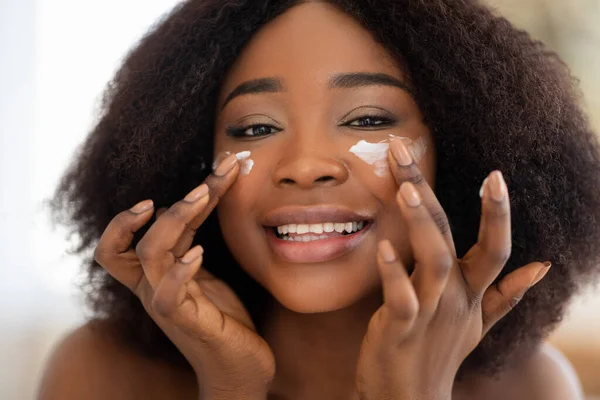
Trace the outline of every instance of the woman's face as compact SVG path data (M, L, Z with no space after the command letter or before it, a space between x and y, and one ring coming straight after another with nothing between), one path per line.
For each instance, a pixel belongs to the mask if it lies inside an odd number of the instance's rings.
M326 312L346 307L381 288L376 263L377 241L389 238L405 261L411 258L401 216L395 200L397 185L388 167L381 170L381 163L370 164L349 150L361 140L371 143L387 140L392 135L424 140L427 150L419 163L426 178L433 183L434 157L431 136L413 99L402 86L408 83L400 68L383 47L377 44L366 30L351 18L327 3L304 3L293 7L258 32L239 57L223 84L217 109L215 139L215 158L226 152L250 152L249 158L242 162L245 171L221 200L218 211L222 231L229 248L242 267L286 307L297 312Z

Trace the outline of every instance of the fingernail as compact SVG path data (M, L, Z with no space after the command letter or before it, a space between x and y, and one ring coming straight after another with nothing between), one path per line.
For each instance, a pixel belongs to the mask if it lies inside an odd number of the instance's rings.
M153 201L151 200L146 200L137 204L130 209L130 211L136 214L141 214L153 208Z
M506 195L507 190L506 185L501 172L499 171L494 171L490 176L489 188L492 199L498 202L503 201Z
M214 175L221 177L226 175L228 172L232 170L234 166L238 163L238 160L235 154L229 154L226 158L222 160L214 171Z
M181 262L185 264L189 264L195 261L202 256L203 252L204 252L203 248L199 245L198 245L188 251L180 260Z
M379 243L379 249L380 255L385 262L387 263L391 263L395 261L396 259L395 253L393 248L389 240L384 240Z
M228 151L226 151L218 154L213 161L212 166L212 171L214 172L224 159L228 157L232 153Z
M184 199L187 202L191 203L195 202L208 194L209 190L208 186L206 184L202 184L196 188L189 193Z
M404 182L401 186L399 191L404 201L409 206L415 208L421 205L421 198L413 184L408 182Z
M480 198L483 198L483 196L485 192L485 188L487 184L488 180L488 177L486 177L483 182L481 188L480 187L479 194Z
M548 261L547 261L543 263L544 265L545 266L541 269L533 280L530 286L534 286L536 284L546 275L550 268L551 267L551 263Z
M402 140L398 139L393 139L390 144L390 147L392 154L398 163L403 166L410 166L413 162L412 156Z

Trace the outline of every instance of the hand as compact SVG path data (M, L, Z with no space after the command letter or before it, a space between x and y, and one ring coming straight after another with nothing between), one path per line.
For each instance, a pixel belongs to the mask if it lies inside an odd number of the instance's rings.
M397 256L390 242L386 240L379 243L377 260L383 285L384 303L373 316L362 344L357 367L356 384L361 400L408 399L415 400L450 399L455 376L460 365L491 327L513 307L529 288L541 280L550 267L549 263L534 262L513 271L496 284L492 285L509 258L511 246L510 207L506 185L499 171L493 171L483 184L482 213L478 241L462 259L457 259L446 216L434 194L401 141L393 141L390 159L394 176L400 185L397 200L402 212L415 262L414 272L409 278L405 265Z
M140 300L148 313L188 360L197 375L202 399L229 398L252 399L265 398L275 370L274 357L268 345L256 332L249 314L234 292L223 282L215 278L201 267L203 250L199 245L190 249L196 231L215 207L219 199L230 187L238 175L239 167L235 154L227 157L206 181L164 212L157 213L158 217L134 249L130 248L134 233L150 220L154 203L145 201L117 215L106 228L95 251L95 260L112 276L133 291Z

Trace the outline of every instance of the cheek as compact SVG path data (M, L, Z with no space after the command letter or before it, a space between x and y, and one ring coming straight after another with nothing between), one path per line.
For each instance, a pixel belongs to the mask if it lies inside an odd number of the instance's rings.
M264 256L265 248L262 227L258 222L257 211L262 200L261 195L268 182L267 168L254 153L250 157L254 162L249 173L245 174L241 170L236 180L225 194L220 199L217 210L221 231L230 251L242 266L249 264L248 260L256 260ZM242 160L241 169L245 167Z
M408 234L401 210L396 200L397 193L399 185L389 168L384 175L378 176L372 165L355 158L351 165L355 178L359 180L359 184L376 199L379 205L378 210L376 235L378 241L385 239L390 240L405 265L410 266L414 262ZM427 182L433 187L435 175L435 152L428 142L427 150L417 164Z

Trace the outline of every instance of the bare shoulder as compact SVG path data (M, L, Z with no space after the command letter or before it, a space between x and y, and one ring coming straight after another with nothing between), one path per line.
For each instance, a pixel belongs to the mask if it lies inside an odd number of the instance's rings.
M191 399L197 398L195 381L189 372L176 369L169 365L148 359L139 355L112 339L110 332L102 322L95 321L85 324L68 334L55 348L48 362L39 388L38 399L43 400L66 399L131 399L135 398L156 399L172 398Z
M549 344L543 344L535 355L525 362L520 373L520 383L528 393L535 397L528 397L551 400L555 399L576 400L583 399L583 395L580 382L573 367L566 357L557 349Z
M580 400L584 398L578 378L573 368L567 358L555 348L548 344L543 344L533 356L526 360L517 368L505 372L500 376L494 379L488 378L475 379L462 386L459 391L457 398L468 400L484 398L490 400L502 399L525 400Z

